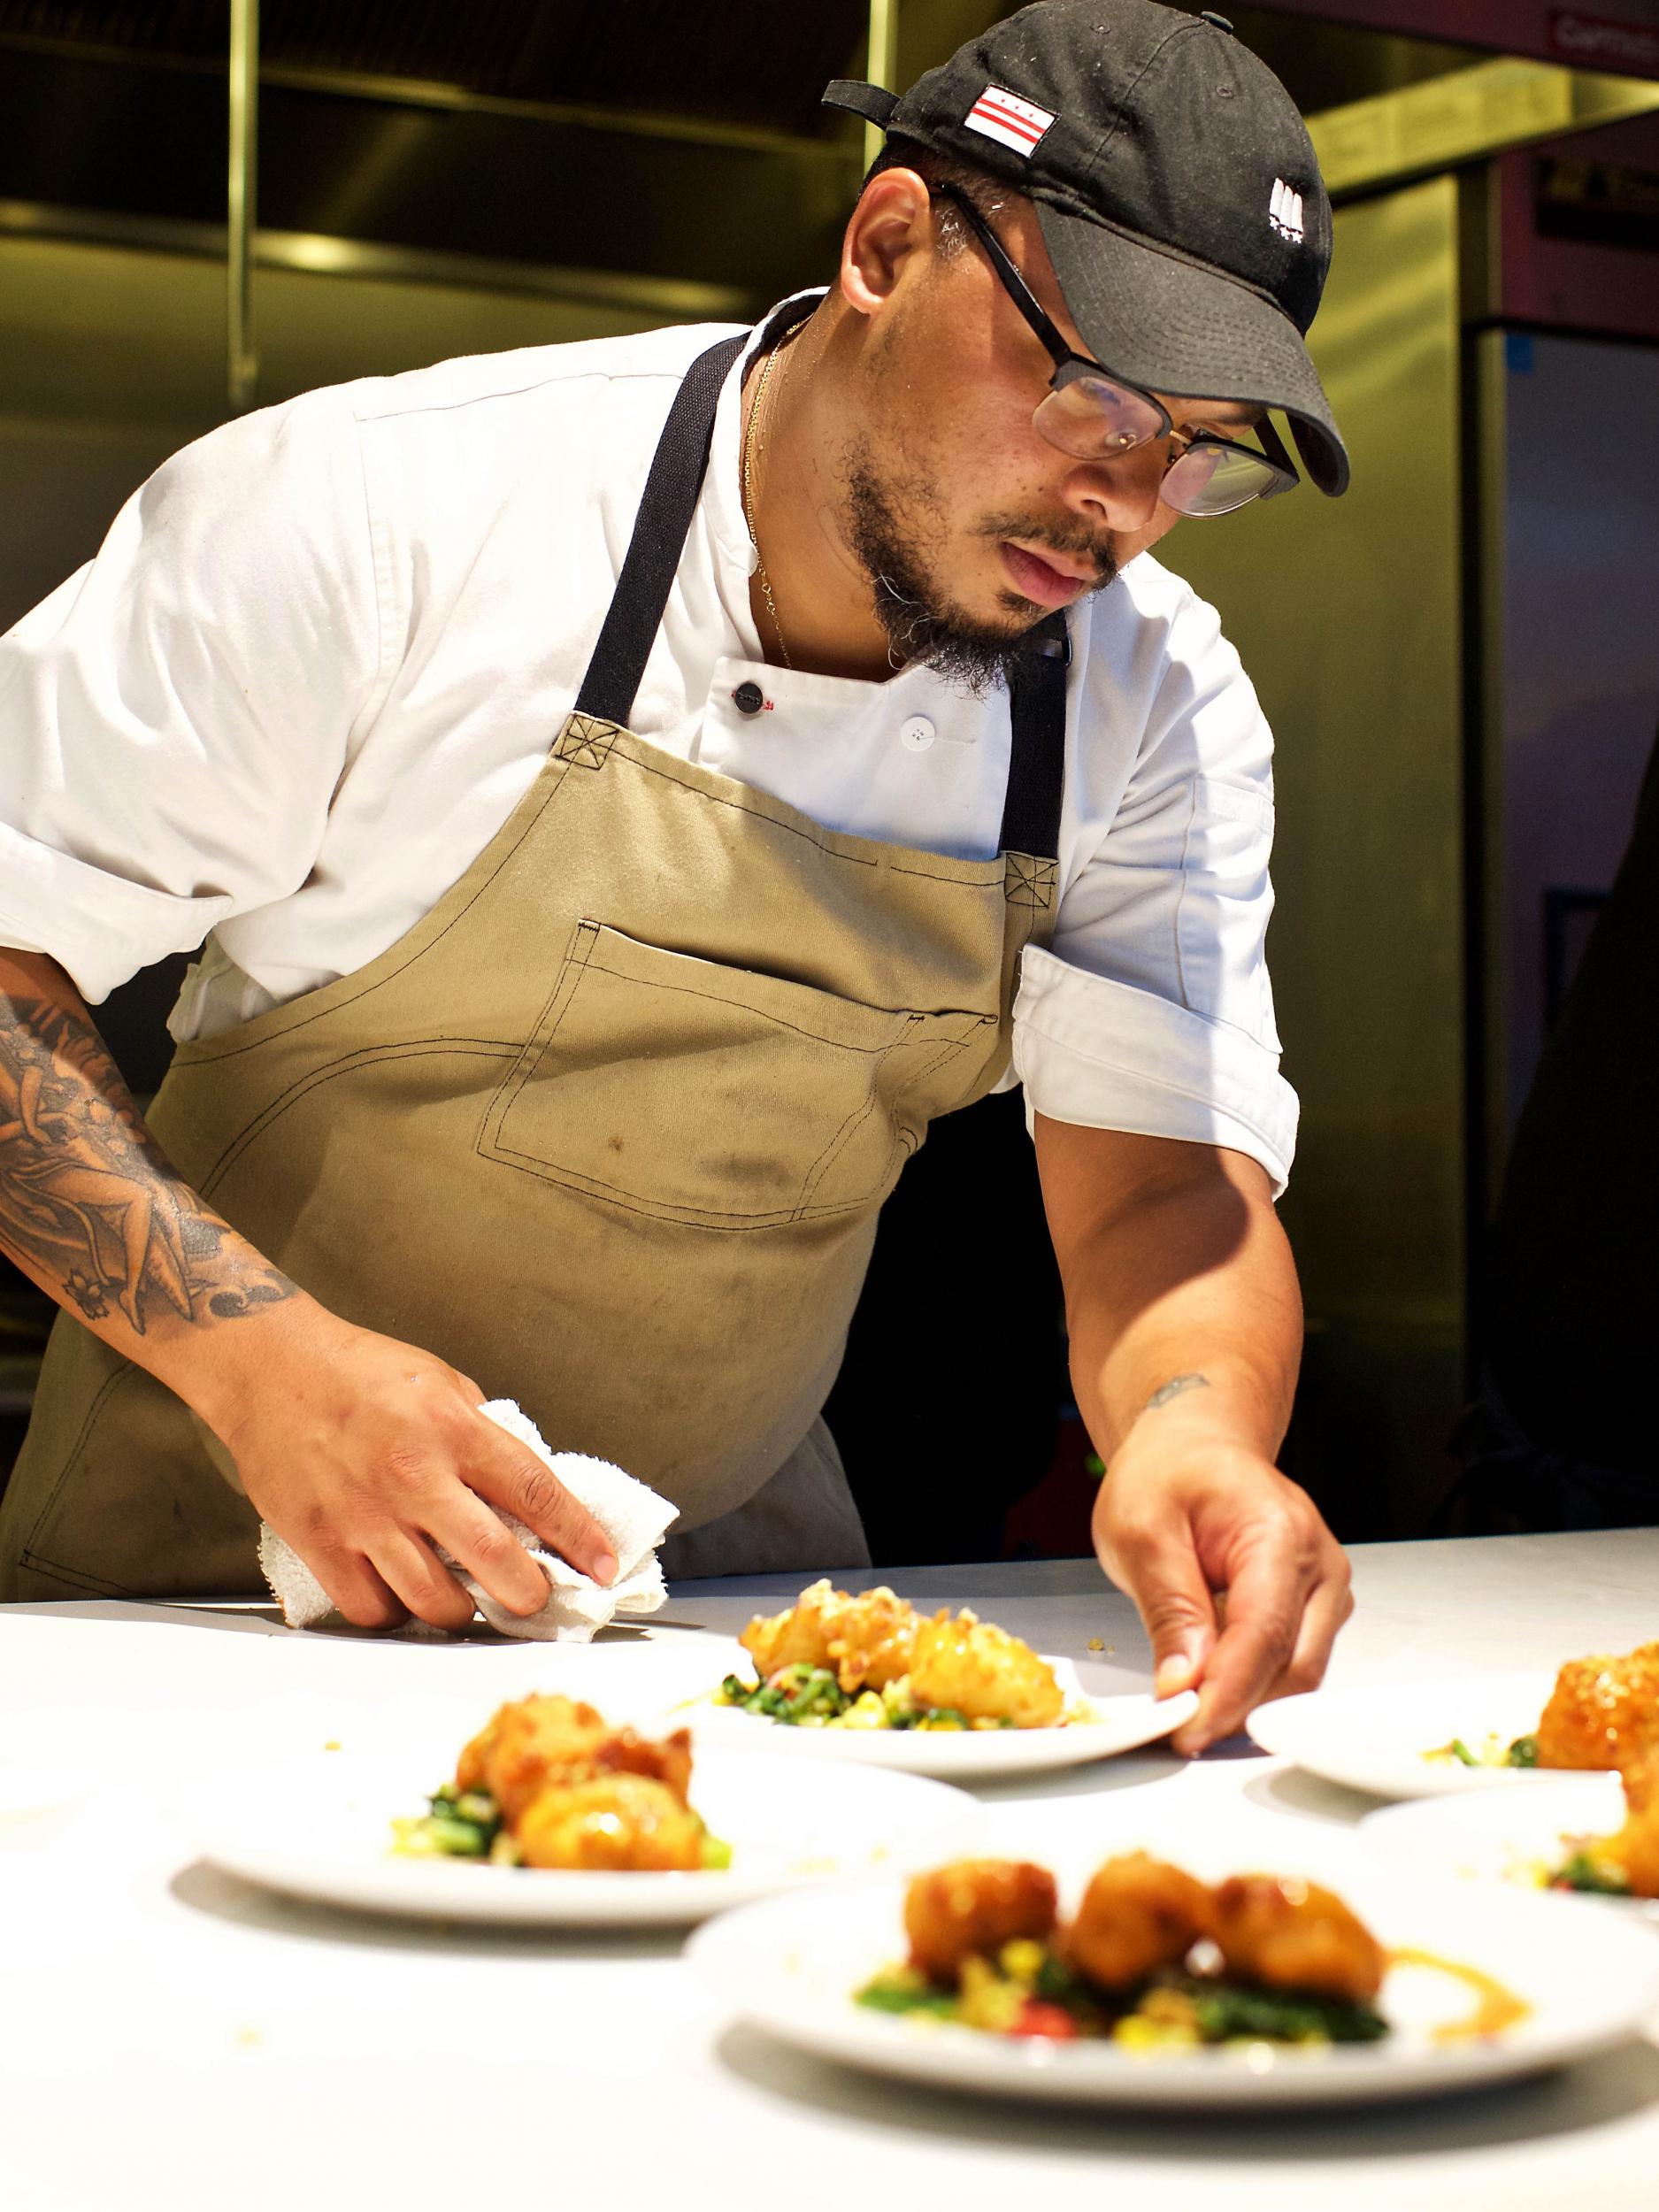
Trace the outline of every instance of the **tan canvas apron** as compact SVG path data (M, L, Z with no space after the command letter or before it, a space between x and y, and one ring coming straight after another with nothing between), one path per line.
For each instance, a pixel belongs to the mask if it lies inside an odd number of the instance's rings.
M618 586L580 694L532 789L476 862L425 918L366 968L176 1055L149 1119L179 1171L278 1266L345 1318L427 1348L528 1410L553 1445L612 1458L676 1501L682 1515L666 1563L681 1574L856 1564L868 1560L855 1509L819 1411L838 1368L882 1202L933 1118L983 1095L1006 1067L1018 956L1052 930L1064 708L1064 625L1020 667L1003 857L974 863L835 833L762 792L679 759L625 728L704 474L718 391L742 342L727 340L693 365L664 427ZM255 1516L218 1443L168 1390L65 1315L52 1333L33 1424L0 1515L0 1596L36 1599L81 1592L187 1595L258 1590Z

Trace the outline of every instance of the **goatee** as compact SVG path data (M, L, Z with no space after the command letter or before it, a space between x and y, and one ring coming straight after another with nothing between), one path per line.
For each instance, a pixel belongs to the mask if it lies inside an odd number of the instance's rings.
M978 698L1003 685L1027 635L1047 611L1009 589L1002 595L1008 618L999 625L978 620L948 597L929 569L922 549L929 536L942 536L941 505L929 481L918 475L885 482L877 474L867 440L850 447L844 463L847 534L851 549L872 583L874 611L887 638L894 666L924 663L948 683ZM1011 537L1094 562L1098 572L1090 591L1103 589L1114 580L1117 567L1085 526L1057 532L1051 522L1008 514L987 518L975 533L996 541Z

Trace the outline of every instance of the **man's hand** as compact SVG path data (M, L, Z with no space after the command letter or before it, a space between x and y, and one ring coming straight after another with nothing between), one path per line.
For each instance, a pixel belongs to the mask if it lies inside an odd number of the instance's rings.
M438 1627L460 1628L473 1617L473 1601L434 1555L440 1546L510 1611L527 1617L546 1602L547 1577L491 1508L512 1514L597 1582L609 1583L617 1567L601 1527L534 1454L478 1411L485 1393L434 1356L350 1325L306 1299L251 1322L241 1346L257 1358L242 1364L233 1410L197 1406L231 1452L250 1502L304 1560L342 1613L362 1626L394 1626L410 1613Z
M1199 1710L1173 1740L1175 1748L1190 1755L1237 1730L1257 1703L1317 1686L1337 1632L1353 1610L1348 1563L1307 1494L1249 1448L1171 1405L1148 1413L1125 1439L1103 1481L1092 1521L1094 1547L1109 1575L1134 1600L1152 1643L1158 1695L1199 1687Z

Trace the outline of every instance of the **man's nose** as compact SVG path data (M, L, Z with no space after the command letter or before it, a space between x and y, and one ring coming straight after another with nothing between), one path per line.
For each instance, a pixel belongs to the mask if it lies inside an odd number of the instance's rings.
M1073 467L1064 488L1066 503L1071 510L1096 526L1129 534L1149 526L1156 514L1168 458L1164 440L1158 439L1110 461L1087 463Z

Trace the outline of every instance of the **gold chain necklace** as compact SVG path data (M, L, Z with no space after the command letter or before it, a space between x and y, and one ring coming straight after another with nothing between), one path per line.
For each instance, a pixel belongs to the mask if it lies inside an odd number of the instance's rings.
M774 364L782 349L780 345L770 349L764 361L746 430L743 450L742 481L743 503L757 558L757 577L786 668L793 671L794 664L783 634L772 590L760 551L755 524L755 503L753 487L753 467L758 428L767 385Z

